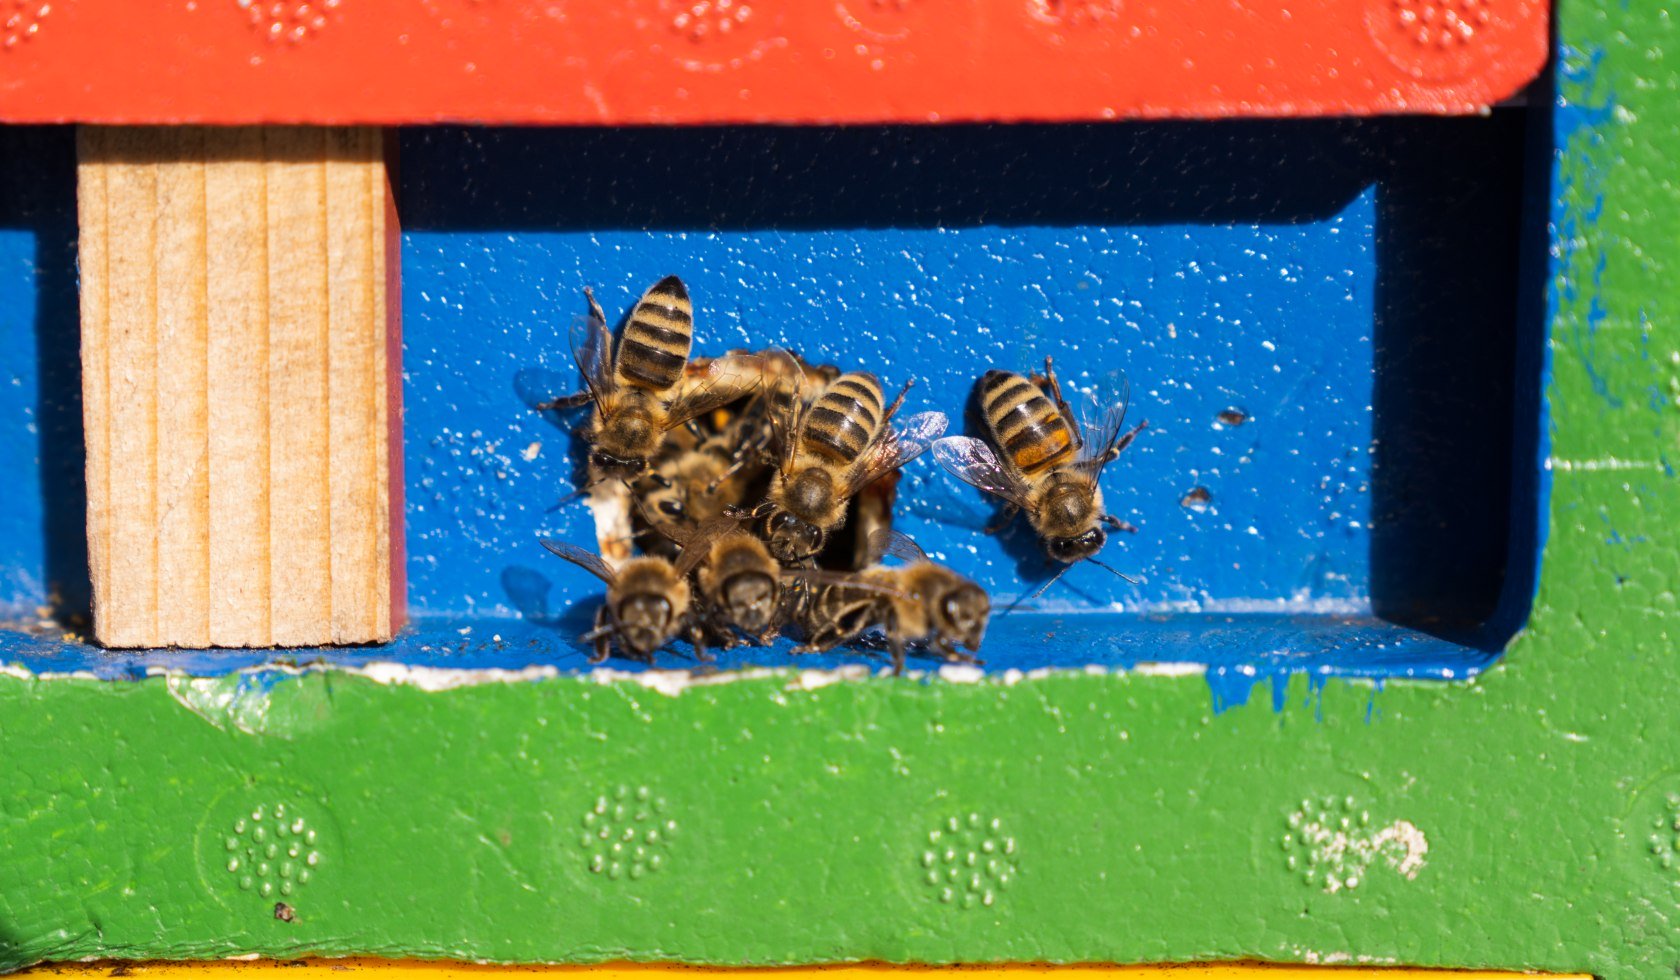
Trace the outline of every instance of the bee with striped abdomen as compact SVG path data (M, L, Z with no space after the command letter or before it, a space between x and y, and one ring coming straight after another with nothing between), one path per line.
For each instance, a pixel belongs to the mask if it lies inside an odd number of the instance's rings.
M848 503L860 489L917 457L945 430L947 419L941 412L923 412L911 417L898 429L892 422L911 384L907 383L890 406L885 404L880 380L866 372L847 372L827 383L813 399L807 399L800 370L786 352L776 351L768 355L781 364L772 373L791 380L785 391L778 391L769 406L778 444L778 463L767 498L752 514L762 518L770 551L780 562L804 562L821 551L831 533L845 523Z
M762 363L755 355L733 355L714 359L698 370L692 369L689 357L692 344L693 308L686 287L678 276L665 276L646 291L634 307L614 349L602 310L587 289L590 313L573 326L572 350L585 382L585 392L538 405L542 409L594 404L585 434L590 445L589 476L592 484L604 478L632 479L643 473L664 442L666 433L704 413L755 393L761 379Z
M1007 516L1024 511L1048 558L1064 564L1093 558L1107 542L1104 527L1135 532L1134 527L1105 512L1099 480L1102 469L1134 440L1147 421L1121 433L1128 400L1124 395L1107 404L1096 403L1082 426L1066 403L1048 357L1044 376L1031 378L994 368L979 379L978 392L987 441L957 435L940 439L933 446L935 458L955 476L1007 502Z
M960 652L959 646L978 652L989 619L991 599L974 581L930 560L920 547L900 532L882 529L871 536L869 545L873 563L846 582L812 584L797 615L806 640L794 653L826 652L872 628L882 629L892 654L895 672L901 672L909 643L924 641L932 652L948 660L974 662L973 656ZM899 558L907 564L889 567L878 563L887 555Z
M631 558L615 571L598 556L575 545L546 539L541 542L550 552L589 571L608 585L606 600L597 610L593 629L581 638L593 644L592 664L606 661L614 641L634 659L652 664L654 652L685 632L694 645L697 659L708 660L701 624L693 614L692 593L684 572L667 559L646 556Z

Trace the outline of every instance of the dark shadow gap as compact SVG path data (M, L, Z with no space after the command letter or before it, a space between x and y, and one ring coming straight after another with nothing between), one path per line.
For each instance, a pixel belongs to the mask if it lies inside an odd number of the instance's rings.
M0 126L0 226L30 230L35 236L37 420L44 521L43 534L44 571L52 615L66 627L86 626L91 603L86 527L85 447L81 390L79 312L76 261L76 159L74 126Z
M1166 122L1126 125L978 125L817 128L755 127L497 129L438 127L403 131L403 223L406 230L672 231L970 227L982 225L1143 225L1167 223L1284 223L1322 220L1338 212L1369 184L1393 130L1418 126L1416 121L1319 120L1296 122Z

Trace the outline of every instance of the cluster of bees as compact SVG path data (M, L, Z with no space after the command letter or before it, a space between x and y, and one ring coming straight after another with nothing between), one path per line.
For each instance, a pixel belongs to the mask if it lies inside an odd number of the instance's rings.
M548 550L603 579L608 593L583 641L593 644L593 663L605 660L615 645L625 656L651 662L654 652L678 638L687 638L703 661L708 647L770 642L788 628L800 635L795 653L825 652L879 630L899 671L912 644L947 660L974 662L992 610L989 595L975 582L935 562L891 524L891 503L900 468L928 450L951 473L1003 501L1005 522L1023 514L1053 562L1095 561L1109 529L1136 530L1105 512L1097 479L1144 426L1122 432L1125 398L1076 420L1047 359L1043 376L990 370L976 386L985 439L945 435L947 416L934 410L899 418L911 381L890 401L875 374L810 364L782 349L693 358L693 307L683 281L669 275L650 287L631 310L615 344L604 313L587 289L589 312L574 324L570 340L585 390L538 405L539 409L588 409L577 430L588 449L586 491L599 514L617 514L622 534L604 540L601 554L566 542L543 540Z

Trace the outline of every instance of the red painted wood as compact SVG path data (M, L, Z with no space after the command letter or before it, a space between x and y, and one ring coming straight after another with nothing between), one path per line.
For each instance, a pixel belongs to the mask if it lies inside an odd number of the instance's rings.
M1547 54L1547 7L1541 0L21 0L0 0L0 121L405 123L450 120L520 123L919 121L1471 112L1513 94L1538 72Z

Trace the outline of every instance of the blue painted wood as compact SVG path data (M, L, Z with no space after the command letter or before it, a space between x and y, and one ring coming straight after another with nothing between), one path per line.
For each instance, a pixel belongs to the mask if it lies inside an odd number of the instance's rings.
M590 284L614 315L660 274L683 274L696 301L698 351L779 344L898 382L916 376L909 409L942 408L960 429L972 382L988 367L1030 368L1052 353L1075 387L1131 379L1134 415L1152 426L1105 477L1111 509L1142 529L1111 544L1106 560L1139 581L1131 585L1092 565L1074 569L1045 600L1063 609L1369 611L1373 606L1434 628L1483 620L1496 602L1510 546L1519 565L1533 562L1532 546L1509 539L1517 301L1516 274L1522 126L1510 117L1461 123L1402 121L1262 125L844 130L412 131L403 144L411 600L417 611L504 615L521 608L521 589L588 590L588 576L545 559L536 536L591 541L587 511L553 506L572 486L575 456L559 419L534 417L525 404L577 385L563 335ZM980 535L993 507L926 461L906 471L902 526L934 553L1007 599L1051 574L1022 524L997 539ZM1182 504L1196 486L1212 495L1205 508ZM1239 427L1216 420L1231 407L1251 417Z
M1104 479L1112 509L1142 529L1111 544L1105 559L1138 581L1130 585L1091 565L1074 570L1045 598L1065 616L1017 615L997 622L987 649L990 670L1180 659L1212 664L1216 695L1229 700L1278 668L1373 676L1462 677L1482 667L1526 614L1528 592L1514 588L1497 630L1476 634L1508 582L1532 581L1535 407L1515 397L1538 371L1539 318L1524 319L1517 289L1522 124L1501 113L1495 119L993 128L581 130L424 129L404 133L402 177L409 573L418 629L389 648L324 654L338 664L385 658L428 664L582 667L575 636L595 603L599 585L538 547L539 534L590 541L586 509L554 505L570 489L576 456L562 422L527 406L576 383L563 335L589 284L615 313L658 275L681 273L694 291L700 351L774 343L918 384L908 404L950 412L959 430L972 380L989 365L1029 368L1051 353L1075 387L1131 380L1134 414L1152 427ZM0 129L0 473L0 615L29 614L56 580L71 610L86 593L79 388L75 359L73 140L68 129ZM991 504L922 460L906 472L900 523L930 551L1009 598L1049 574L1025 528L988 539ZM274 651L113 655L17 633L0 633L0 661L123 677L153 666L213 672L268 663ZM729 663L788 663L776 651L744 653ZM1212 495L1204 509L1181 503L1199 485ZM1383 622L1372 609L1456 642ZM1238 427L1217 420L1230 407L1250 416Z

